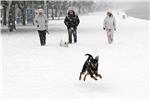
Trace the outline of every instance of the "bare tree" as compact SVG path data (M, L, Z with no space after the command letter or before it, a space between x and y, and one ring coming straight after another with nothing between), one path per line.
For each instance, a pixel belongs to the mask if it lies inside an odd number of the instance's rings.
M26 25L26 9L27 7L26 2L28 1L18 1L17 3L20 10L21 10L22 14L22 24L25 25Z
M11 32L15 29L16 31L15 18L15 9L16 1L10 1L9 4L10 5L9 10L8 23L8 27L10 32Z
M8 2L6 1L1 1L1 3L4 9L3 14L3 25L6 25L7 23L6 15L8 6Z

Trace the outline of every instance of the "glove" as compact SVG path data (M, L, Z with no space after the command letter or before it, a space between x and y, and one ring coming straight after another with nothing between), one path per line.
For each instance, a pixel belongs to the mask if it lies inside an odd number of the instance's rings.
M103 29L104 30L105 30L104 26Z

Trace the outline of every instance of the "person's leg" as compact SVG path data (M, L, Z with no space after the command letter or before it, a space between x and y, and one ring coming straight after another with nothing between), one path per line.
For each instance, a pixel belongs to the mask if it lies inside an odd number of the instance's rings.
M46 34L45 30L43 31L41 31L41 44L42 46L46 44Z
M46 30L44 30L42 36L43 34L42 38L43 36L43 45L46 45Z
M111 36L110 29L108 29L106 30L107 34L108 42L110 45L111 41Z
M40 44L42 45L42 35L41 31L38 30L38 32L40 40Z
M73 34L74 38L74 42L77 43L77 33L76 29L74 29Z
M68 29L68 37L69 43L72 43L72 30L70 29Z
M111 30L111 42L115 41L114 40L113 33L115 31Z

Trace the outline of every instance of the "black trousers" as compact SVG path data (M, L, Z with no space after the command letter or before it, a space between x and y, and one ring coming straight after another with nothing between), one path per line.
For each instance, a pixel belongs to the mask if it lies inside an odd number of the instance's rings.
M78 29L73 28L69 28L68 31L69 39L68 37L69 43L72 43L72 36L73 34L75 44L77 41L77 31L76 30Z
M46 43L46 30L40 31L42 30L38 30L39 38L40 38L40 42L41 46L45 45Z

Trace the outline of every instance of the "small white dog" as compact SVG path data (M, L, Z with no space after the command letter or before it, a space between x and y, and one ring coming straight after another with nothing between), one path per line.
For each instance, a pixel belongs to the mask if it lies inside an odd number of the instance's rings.
M60 47L68 47L68 42L66 42L61 39L60 42Z

